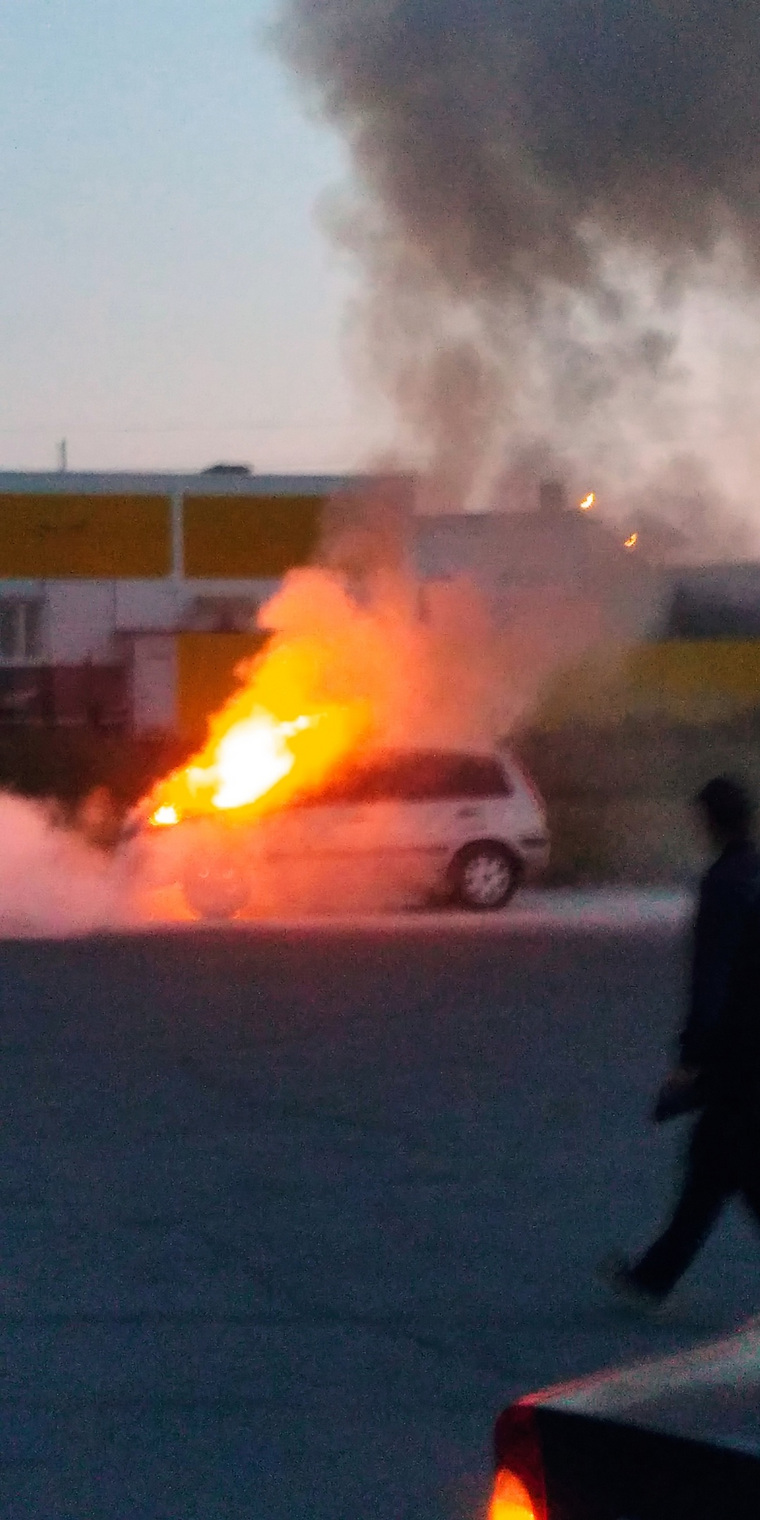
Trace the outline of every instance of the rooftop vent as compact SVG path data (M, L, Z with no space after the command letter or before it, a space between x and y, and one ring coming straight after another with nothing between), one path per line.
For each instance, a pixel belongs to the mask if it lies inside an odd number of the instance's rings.
M542 514L557 515L565 511L567 504L565 485L561 482L556 480L542 480L539 485L539 509Z
M253 473L250 466L246 464L230 463L225 463L221 462L207 468L200 472L205 475L244 476L249 476Z

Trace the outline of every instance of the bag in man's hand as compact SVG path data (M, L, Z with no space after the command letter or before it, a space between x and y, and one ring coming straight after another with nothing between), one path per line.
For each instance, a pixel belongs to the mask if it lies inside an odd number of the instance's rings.
M680 1069L668 1075L658 1093L652 1117L655 1123L662 1123L700 1110L704 1105L705 1098L704 1087L700 1072Z

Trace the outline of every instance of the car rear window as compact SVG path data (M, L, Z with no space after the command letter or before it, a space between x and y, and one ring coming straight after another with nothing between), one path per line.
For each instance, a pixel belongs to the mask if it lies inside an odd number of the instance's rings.
M482 798L511 795L513 788L502 767L497 760L486 757L470 755L452 757L450 769L449 783L451 788L450 795L464 797L477 797Z

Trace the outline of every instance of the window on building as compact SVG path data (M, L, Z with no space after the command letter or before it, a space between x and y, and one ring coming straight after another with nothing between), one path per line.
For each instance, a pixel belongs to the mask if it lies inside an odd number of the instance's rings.
M11 664L37 663L41 658L42 652L41 632L42 628L42 604L36 600L6 599L0 601L0 663Z

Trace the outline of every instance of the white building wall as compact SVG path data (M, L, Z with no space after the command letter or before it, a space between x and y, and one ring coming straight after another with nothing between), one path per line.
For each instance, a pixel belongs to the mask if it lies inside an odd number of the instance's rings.
M103 581L53 581L41 584L45 611L45 652L47 660L54 665L76 665L88 660L98 664L112 663L114 658L112 643L115 605L115 584Z
M182 587L172 580L157 581L130 580L115 582L114 614L113 631L156 630L173 630L180 624L185 599Z
M132 724L136 732L141 733L170 729L176 721L178 680L176 640L170 635L144 635L133 640L131 655L131 706Z
M179 581L168 579L161 581L6 580L0 583L0 598L40 601L44 607L41 662L64 666L91 662L97 665L109 665L123 660L123 648L115 644L113 635L173 632L193 626L194 609L199 597L212 597L216 602L237 598L249 599L252 606L263 606L279 585L271 581Z

